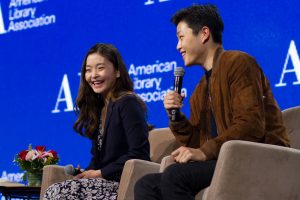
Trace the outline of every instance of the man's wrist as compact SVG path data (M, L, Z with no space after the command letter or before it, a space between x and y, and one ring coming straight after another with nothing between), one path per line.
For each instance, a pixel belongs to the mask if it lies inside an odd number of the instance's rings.
M179 109L179 112L177 112L176 120L171 120L172 118L171 110L169 110L167 111L168 117L170 122L176 122L180 121L184 118L184 114L182 112L181 113Z

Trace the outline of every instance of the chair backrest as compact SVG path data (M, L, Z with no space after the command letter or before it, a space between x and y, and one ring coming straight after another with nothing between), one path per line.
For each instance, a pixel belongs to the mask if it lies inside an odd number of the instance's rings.
M297 107L292 107L282 111L283 119L283 120L288 132L292 148L300 149L300 106L295 106Z
M149 132L150 154L150 157L151 161L158 163L160 163L163 157L170 155L170 153L174 150L179 146L176 142L175 138L173 134L169 128L160 128L156 129L153 129L153 130Z

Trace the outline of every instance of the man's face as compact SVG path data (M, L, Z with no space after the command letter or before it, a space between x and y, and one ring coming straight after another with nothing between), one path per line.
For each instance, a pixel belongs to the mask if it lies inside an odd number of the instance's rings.
M178 23L177 28L177 36L178 38L177 49L181 54L183 58L185 66L188 66L201 64L201 58L203 50L201 36L201 31L196 35L193 34L193 30L192 29L188 27L187 23L183 21L182 21Z

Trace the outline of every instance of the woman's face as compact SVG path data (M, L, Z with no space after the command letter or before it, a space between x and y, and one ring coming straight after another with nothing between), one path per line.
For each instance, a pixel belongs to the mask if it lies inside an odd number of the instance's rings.
M108 96L110 93L115 83L117 78L120 76L119 71L115 71L113 64L107 59L101 55L97 53L93 53L88 56L86 62L85 71L85 79L93 90L94 92L98 94L102 94L104 98Z

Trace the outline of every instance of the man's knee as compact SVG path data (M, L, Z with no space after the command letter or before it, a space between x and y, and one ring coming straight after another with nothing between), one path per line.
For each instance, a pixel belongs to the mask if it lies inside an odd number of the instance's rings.
M169 184L170 182L175 183L179 181L179 182L182 181L180 176L183 169L182 168L182 164L174 164L169 166L168 166L163 173L161 178L161 180L163 184L165 182Z
M137 191L143 190L144 187L145 189L145 183L147 183L147 176L148 175L144 176L141 178L135 183L134 190L135 194Z
M155 175L156 174L148 174L144 176L137 181L134 187L134 193L137 194L142 191L148 190L152 188L154 184L153 185L153 181L158 181Z

